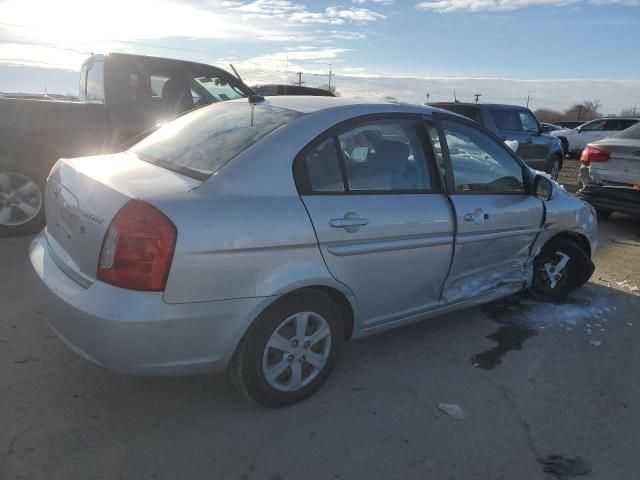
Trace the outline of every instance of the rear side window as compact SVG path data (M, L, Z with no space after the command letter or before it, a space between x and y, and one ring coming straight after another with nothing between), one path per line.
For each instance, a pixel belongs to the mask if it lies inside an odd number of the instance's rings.
M518 113L514 110L491 110L491 114L495 124L498 129L505 130L512 130L516 131L521 129L518 121Z
M90 63L87 67L85 89L84 101L94 103L104 103L104 64L101 60Z
M202 180L215 172L240 153L276 129L303 115L299 112L262 104L251 104L247 102L233 103L222 102L187 114L165 125L129 150L143 160Z
M635 125L615 135L615 138L624 138L629 139L640 140L640 123L636 123Z

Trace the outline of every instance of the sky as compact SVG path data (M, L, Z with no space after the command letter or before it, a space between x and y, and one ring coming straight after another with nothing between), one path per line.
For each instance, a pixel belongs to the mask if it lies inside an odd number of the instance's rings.
M307 85L327 83L329 70L334 74L332 81L343 94L381 98L388 95L410 102L437 101L452 100L454 89L459 100L472 101L474 92L482 93L481 101L525 104L529 96L530 107L564 108L586 99L600 99L607 114L640 104L640 63L638 57L640 22L640 0L250 0L111 0L107 3L88 0L0 0L0 91L31 91L57 93L75 93L78 85L77 70L89 53L128 52L191 60L226 67L232 62L248 82L280 83L293 81L295 72L301 71Z

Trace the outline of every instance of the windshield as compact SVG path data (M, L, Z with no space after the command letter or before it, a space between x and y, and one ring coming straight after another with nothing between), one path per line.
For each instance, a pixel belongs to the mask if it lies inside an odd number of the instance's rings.
M640 122L639 122L614 136L616 138L624 138L629 139L640 140Z
M247 148L281 126L286 124L303 115L298 112L263 104L252 104L248 102L224 102L197 110L166 124L129 150L143 160L200 179L205 179Z

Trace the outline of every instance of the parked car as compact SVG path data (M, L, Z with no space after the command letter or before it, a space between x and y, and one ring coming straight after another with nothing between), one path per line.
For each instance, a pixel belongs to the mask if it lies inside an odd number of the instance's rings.
M332 97L282 97L225 102L199 109L165 125L126 152L97 158L61 159L53 168L47 186L47 227L29 247L39 297L53 329L74 351L93 362L122 373L145 375L176 375L227 370L240 391L260 404L273 408L308 398L327 378L345 341L526 290L543 299L558 300L587 281L593 270L591 259L596 240L596 219L590 206L562 190L555 182L529 168L498 138L462 116L418 105L362 103Z
M540 123L542 130L543 133L548 133L552 131L559 130L563 129L564 127L554 124L542 122Z
M569 129L573 129L582 125L587 122L583 121L557 121L553 124Z
M501 138L517 148L516 152L529 166L548 173L556 180L562 168L564 155L561 144L555 137L544 132L538 121L532 112L525 107L497 104L480 104L456 102L452 103L434 103L430 105L458 113L475 121Z
M251 87L258 95L267 96L294 95L292 96L323 96L336 97L333 93L325 89L312 87L294 85L278 84L267 84L263 85L256 85Z
M58 101L17 98L0 98L0 212L0 235L31 233L41 229L44 224L43 200L45 180L50 169L58 158L119 151L123 143L160 122L202 105L246 96L253 92L238 79L221 69L208 65L184 61L135 55L110 54L93 56L83 63L80 75L79 102ZM2 200L11 199L9 203Z
M573 155L579 155L588 143L612 136L619 132L628 128L638 122L640 119L636 118L601 118L583 124L573 129L568 129L556 130L550 133L559 138L566 154Z
M583 187L579 192L579 196L595 206L600 216L607 217L615 211L638 215L640 211L640 122L612 137L588 144L581 154L581 166L579 172L579 180Z

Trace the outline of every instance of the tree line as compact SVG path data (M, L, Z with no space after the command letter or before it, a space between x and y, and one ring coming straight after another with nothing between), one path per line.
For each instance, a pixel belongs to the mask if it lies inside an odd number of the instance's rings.
M539 108L534 111L535 116L542 122L552 123L560 121L588 121L605 116L601 112L602 105L599 100L586 100L581 103L577 103L562 111L545 108ZM640 114L640 110L635 107L624 109L617 115L607 115L609 116L632 117Z

